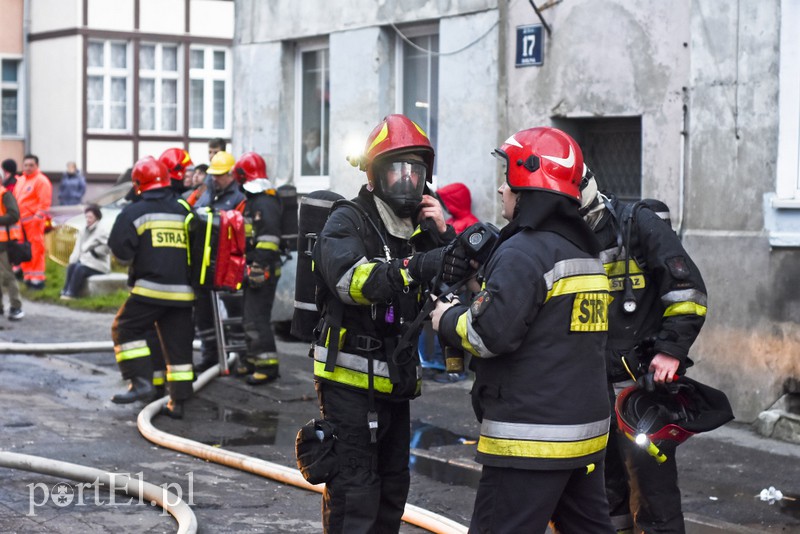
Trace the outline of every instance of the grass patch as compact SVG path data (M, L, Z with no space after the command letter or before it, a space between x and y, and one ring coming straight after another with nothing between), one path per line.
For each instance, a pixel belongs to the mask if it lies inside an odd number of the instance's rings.
M44 290L30 290L23 283L19 283L21 292L25 298L31 301L51 303L69 308L89 311L104 312L116 312L129 295L128 290L119 290L111 294L97 296L78 298L71 300L60 300L60 293L64 283L66 268L47 258L46 263L46 284Z

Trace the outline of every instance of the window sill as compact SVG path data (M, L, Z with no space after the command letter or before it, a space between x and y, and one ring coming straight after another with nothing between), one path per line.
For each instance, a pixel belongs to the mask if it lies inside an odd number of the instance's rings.
M775 193L766 193L763 200L764 222L764 227L768 235L770 246L775 247L800 247L800 199L787 199L777 198Z

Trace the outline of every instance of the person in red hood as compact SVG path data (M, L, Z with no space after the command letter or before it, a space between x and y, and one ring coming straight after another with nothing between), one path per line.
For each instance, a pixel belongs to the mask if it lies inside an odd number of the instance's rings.
M456 233L460 233L467 228L479 221L471 211L471 195L467 186L462 183L457 182L442 187L437 190L437 194L447 211L453 216L445 222L453 227Z

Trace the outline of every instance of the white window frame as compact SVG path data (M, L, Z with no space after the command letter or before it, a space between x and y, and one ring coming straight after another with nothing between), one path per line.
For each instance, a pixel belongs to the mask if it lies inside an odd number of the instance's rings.
M130 41L90 39L89 43L103 43L103 66L99 67L86 65L87 78L92 77L103 77L103 128L90 128L87 122L87 131L97 133L131 133L133 120L132 99L132 71L133 67L132 54L133 47ZM114 129L110 128L111 112L111 78L122 78L126 79L126 127L122 129ZM110 49L112 44L124 44L126 48L126 68L112 68L111 63L111 54ZM88 85L84 92L88 107Z
M294 162L294 182L298 192L309 192L317 190L330 188L330 174L315 176L302 176L302 155L303 139L302 122L303 82L302 57L304 53L324 50L328 50L328 83L330 83L330 47L327 40L308 42L297 45L295 53L295 91L294 100L296 104L295 109ZM330 173L330 159L328 153L328 173ZM321 139L321 146L325 147L325 140ZM328 123L327 132L330 137L330 127ZM322 121L325 113L321 113Z
M779 96L779 123L778 154L776 168L776 194L772 201L772 206L776 208L800 208L800 40L797 39L795 29L800 22L800 4L795 0L781 0L781 10Z
M404 99L404 47L406 43L401 36L396 34L395 51L395 58L396 98L395 105L396 113L404 113L403 105ZM440 36L439 26L438 22L411 27L402 27L398 30L408 38L412 38L435 35ZM432 54L428 54L429 73L428 84L428 92L429 100L426 124L419 124L429 137L431 133L430 121L431 113L430 93L431 91L430 60ZM435 151L437 139L431 138L431 142ZM438 105L437 101L435 110L437 117L439 112Z
M192 68L191 62L186 66L189 73L189 84L193 80L203 80L204 84L203 95L203 128L194 128L189 124L189 135L195 137L230 137L232 118L232 54L230 49L225 47L192 45L190 49L190 53L195 50L202 50L204 54L203 68ZM225 81L224 104L225 119L223 129L213 128L213 90L215 81ZM225 71L213 69L213 53L222 51L225 56ZM190 113L191 100L186 111Z
M0 55L0 60L5 61L17 61L17 82L9 82L3 81L0 76L0 91L5 90L15 90L17 93L17 129L16 133L3 133L1 127L2 123L0 121L0 136L4 139L12 139L16 140L23 139L25 130L24 115L24 98L25 94L23 85L24 79L24 65L22 56L12 55Z
M139 120L140 132L146 132L150 134L180 135L182 131L183 119L183 86L181 82L183 69L183 57L181 45L169 43L142 42L139 49L145 46L155 46L155 62L154 69L143 69L140 61L139 74L139 81L140 87L142 79L153 80L155 85L154 98L155 112L154 123L155 129L144 129L141 125L141 101L140 105L140 115ZM166 80L172 80L176 82L176 122L174 130L165 130L161 129L163 108L162 93L162 82ZM176 48L177 62L175 71L163 71L163 47Z

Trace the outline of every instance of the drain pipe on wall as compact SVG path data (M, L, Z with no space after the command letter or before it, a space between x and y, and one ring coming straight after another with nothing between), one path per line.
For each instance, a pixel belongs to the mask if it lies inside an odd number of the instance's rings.
M123 491L127 494L142 501L154 502L172 515L178 523L178 534L195 534L198 527L196 516L189 506L176 495L165 488L121 473L113 473L90 467L36 456L5 451L0 451L0 466L64 478L89 484L101 483L111 491Z
M322 494L323 486L310 484L302 477L299 470L201 443L158 430L150 422L169 398L165 397L149 404L138 414L137 423L140 432L146 439L163 447L181 452L209 461L248 472L286 484ZM468 531L467 527L438 514L407 503L402 520L437 534L463 534ZM219 365L217 364L201 374L194 384L194 390L198 391L219 374ZM234 362L232 357L230 363Z
M675 231L679 238L682 239L683 235L685 195L685 186L687 163L688 127L688 106L684 101L683 108L681 135L679 171L679 186L678 213L679 219Z

